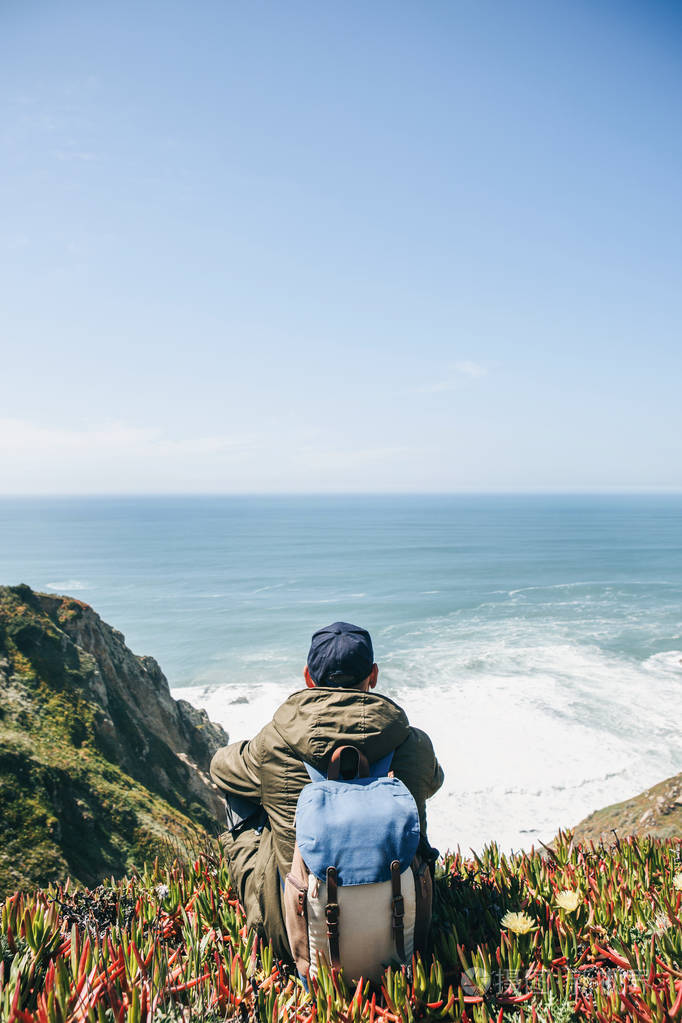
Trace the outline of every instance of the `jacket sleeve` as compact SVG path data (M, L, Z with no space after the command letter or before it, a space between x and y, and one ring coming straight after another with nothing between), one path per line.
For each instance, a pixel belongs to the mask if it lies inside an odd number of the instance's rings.
M412 726L408 739L396 750L393 761L393 767L398 778L403 781L412 794L418 807L422 834L426 835L426 801L443 785L444 773L436 758L431 740L425 732Z
M417 739L418 759L422 766L422 773L424 789L424 798L427 799L434 795L442 786L444 779L444 772L436 757L430 737L422 730L412 727Z
M233 743L218 750L212 759L210 767L211 777L217 786L228 795L235 795L260 804L262 800L261 775L261 734L259 733L253 740Z

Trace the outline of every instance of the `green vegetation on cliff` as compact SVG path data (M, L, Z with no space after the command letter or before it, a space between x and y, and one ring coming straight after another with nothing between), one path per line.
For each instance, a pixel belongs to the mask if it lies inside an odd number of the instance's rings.
M577 825L574 830L576 840L613 842L616 836L647 834L662 838L672 838L682 836L682 774L678 774L629 799L594 812Z
M162 673L152 658L136 658L125 646L122 635L109 627L86 605L76 600L34 593L28 586L0 588L0 894L70 877L91 885L110 874L120 876L157 853L160 845L192 846L199 828L214 831L222 804L200 768L227 736L201 713L173 701Z

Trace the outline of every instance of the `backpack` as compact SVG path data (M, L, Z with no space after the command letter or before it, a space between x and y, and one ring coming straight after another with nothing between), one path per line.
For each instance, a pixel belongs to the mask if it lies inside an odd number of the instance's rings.
M286 876L283 897L285 923L293 957L301 977L315 978L320 961L344 970L347 978L380 981L385 968L390 964L410 962L414 951L424 952L431 920L432 880L428 861L419 854L420 824L416 802L406 786L389 771L393 753L372 765L355 746L337 747L330 760L327 776L305 763L311 781L300 793L295 817L296 840L291 870Z

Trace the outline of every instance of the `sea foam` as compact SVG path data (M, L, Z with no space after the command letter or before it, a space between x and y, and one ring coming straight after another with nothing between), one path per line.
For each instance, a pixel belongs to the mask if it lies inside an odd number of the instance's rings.
M550 642L523 645L506 635L499 640L470 637L466 649L442 634L440 643L406 646L387 657L380 674L380 690L403 706L412 724L428 732L445 771L444 787L428 804L429 836L439 848L479 849L491 839L508 849L530 848L533 843L550 840L558 828L574 825L590 812L633 795L679 770L682 757L682 732L679 726L679 706L682 683L682 651L674 650L639 661L606 652L593 645ZM269 721L278 705L298 686L297 679L270 680L264 682L177 688L172 693L202 707L228 730L231 741L248 738Z

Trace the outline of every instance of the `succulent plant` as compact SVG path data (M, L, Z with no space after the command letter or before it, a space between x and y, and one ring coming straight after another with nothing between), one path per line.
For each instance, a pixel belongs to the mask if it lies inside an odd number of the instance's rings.
M223 858L209 852L187 865L147 866L139 873L88 891L66 884L30 894L16 894L4 901L0 923L0 1019L5 1023L199 1023L233 1019L242 1023L413 1023L417 1020L512 1023L566 1023L577 1020L659 1022L682 1018L682 840L625 839L612 848L574 844L569 833L560 834L552 850L505 856L494 844L470 859L454 852L439 862L435 888L432 956L400 968L388 967L380 989L322 966L308 989L247 926Z

